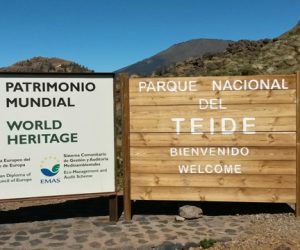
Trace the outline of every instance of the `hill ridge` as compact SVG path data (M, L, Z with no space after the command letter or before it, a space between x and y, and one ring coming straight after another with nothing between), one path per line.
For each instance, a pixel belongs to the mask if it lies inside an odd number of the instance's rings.
M147 75L151 75L154 71L162 67L167 67L173 63L198 56L201 56L207 53L220 52L225 50L228 45L234 41L229 40L215 39L201 38L199 39L193 39L183 42L177 43L158 53L154 55L123 68L116 71L118 73L122 72L126 72L130 74Z

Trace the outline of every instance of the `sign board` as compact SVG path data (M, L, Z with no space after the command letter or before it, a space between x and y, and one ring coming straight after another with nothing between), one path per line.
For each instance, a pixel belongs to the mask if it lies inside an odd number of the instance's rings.
M267 75L265 76L245 76L154 78L130 78L128 85L128 146L130 153L128 157L126 168L127 179L127 200L177 200L212 201L253 202L277 202L296 203L297 136L297 84L296 75Z
M114 114L114 74L0 74L0 112L1 116L0 129L0 199L12 199L53 196L104 193L115 192L115 157Z

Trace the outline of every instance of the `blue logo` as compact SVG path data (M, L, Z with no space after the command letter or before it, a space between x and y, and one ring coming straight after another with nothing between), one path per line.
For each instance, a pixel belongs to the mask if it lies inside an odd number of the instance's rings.
M60 166L59 159L53 156L47 156L41 161L40 165L41 169L40 169L43 175L47 177L52 177L58 174L60 169Z
M44 175L48 177L50 177L54 176L58 173L60 168L60 164L55 164L51 169L51 170L47 168L42 168L41 171L43 174Z

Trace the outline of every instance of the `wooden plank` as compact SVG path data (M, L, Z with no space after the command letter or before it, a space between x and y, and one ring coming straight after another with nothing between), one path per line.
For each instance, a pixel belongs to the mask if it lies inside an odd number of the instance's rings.
M122 151L123 155L124 173L124 216L126 221L130 221L131 219L131 208L130 185L130 135L129 133L130 127L129 123L130 119L130 114L129 109L130 111L129 98L129 80L128 75L122 74L120 75L121 87L122 107L122 111L123 117L122 115L123 135L123 143L122 141L123 146Z
M109 217L111 222L117 222L119 218L118 211L118 197L119 196L115 195L111 197L109 197Z
M178 168L179 164L182 165L208 165L206 164L215 165L217 164L226 165L234 164L241 165L241 174L258 174L264 175L268 174L287 175L296 175L296 161L234 161L235 162L218 160L206 161L175 161L155 160L151 160L147 161L143 160L131 160L131 173L137 173L160 174L165 173L174 174L179 172Z
M206 109L202 110L198 108L193 105L171 106L132 106L130 110L130 119L134 120L137 119L145 120L145 125L147 120L166 119L168 117L171 123L171 118L177 117L189 119L193 117L208 118L220 118L229 117L234 118L251 117L255 117L258 121L258 118L263 117L296 117L296 104L245 104L243 105L227 105L225 109L220 110L216 110Z
M280 104L296 103L296 92L295 88L290 90L272 90L250 91L205 91L193 93L179 92L162 92L140 93L133 92L130 96L130 105L143 105L141 106L150 105L199 105L199 99L221 99L223 105L234 104Z
M259 132L255 134L246 134L238 133L226 135L218 133L219 134L211 134L207 133L200 135L196 135L188 133L179 135L172 133L131 133L130 138L131 146L146 146L150 147L157 146L296 146L296 132L284 133L285 132L280 133L276 132L266 133Z
M299 115L300 109L300 72L299 70L296 74L297 90L297 122L296 120L297 128L297 140L296 138L297 144L297 171L296 169L297 175L297 179L296 198L296 214L297 218L300 218L300 113Z
M137 200L171 200L194 201L207 201L250 202L276 202L295 203L296 189L277 189L255 188L209 188L187 187L132 187L131 195L132 199Z
M231 187L254 188L296 188L296 175L255 175L233 174L166 174L149 174L131 173L131 186L150 186L173 187L222 187L227 188Z
M158 133L167 132L174 133L176 130L176 123L171 121L172 117L168 115L166 118L151 118L147 117L147 119L131 119L130 128L130 132L160 132ZM291 132L296 131L296 117L295 116L291 117L262 117L256 118L255 123L255 131L264 131L268 132L272 131L285 132ZM189 122L181 122L181 132L183 133L187 132L190 133L191 129ZM240 118L236 118L237 122L237 131L242 131L242 117L238 117ZM203 132L210 132L210 126L209 122L204 122L202 128ZM215 132L220 132L220 121L216 121ZM189 121L189 117L186 114L182 117Z
M184 81L196 81L196 89L200 91L211 90L212 90L212 81L214 80L218 81L221 80L225 81L226 80L232 81L239 80L245 81L243 80L253 80L251 79L260 80L272 80L276 79L280 80L285 79L286 82L289 89L296 89L296 86L295 79L294 75L258 75L256 76L219 76L197 77L166 77L144 78L131 78L130 81L130 93L135 92L139 92L139 82L141 81L146 82L150 82L150 81L155 83L158 81L162 81L166 82L171 81L176 81L176 82L180 81L184 84Z
M202 161L219 159L220 160L256 160L296 160L296 147L249 147L242 149L244 150L249 149L249 154L245 153L245 156L239 153L235 156L232 156L232 152L228 152L227 155L218 154L218 151L231 150L232 147L171 147L173 148L165 147L131 147L131 159L140 160L151 160L155 159L166 160L200 160ZM173 153L173 156L169 156L172 150L177 152L181 151L183 153L185 150L185 154L181 155ZM242 147L235 147L240 149Z
M223 188L232 187L259 188L296 188L296 175L255 175L233 174L213 174L209 175L195 174L149 174L131 173L131 186L142 187L140 186L154 187L158 186L159 187L225 187Z

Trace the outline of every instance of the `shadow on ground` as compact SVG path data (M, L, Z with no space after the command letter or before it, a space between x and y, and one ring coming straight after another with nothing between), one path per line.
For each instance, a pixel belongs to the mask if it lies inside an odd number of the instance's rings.
M283 203L244 203L222 202L189 202L167 201L137 201L132 203L132 210L133 214L148 215L178 215L178 207L185 205L192 205L201 207L205 215L211 216L226 215L236 215L266 213L293 213L294 211L291 207ZM26 207L11 211L0 211L0 224L39 221L70 218L81 217L106 216L109 215L108 202L109 204L108 197L102 197L96 198L82 200L68 201L64 203L30 207ZM120 196L118 200L119 206L119 211L123 212L123 200Z

